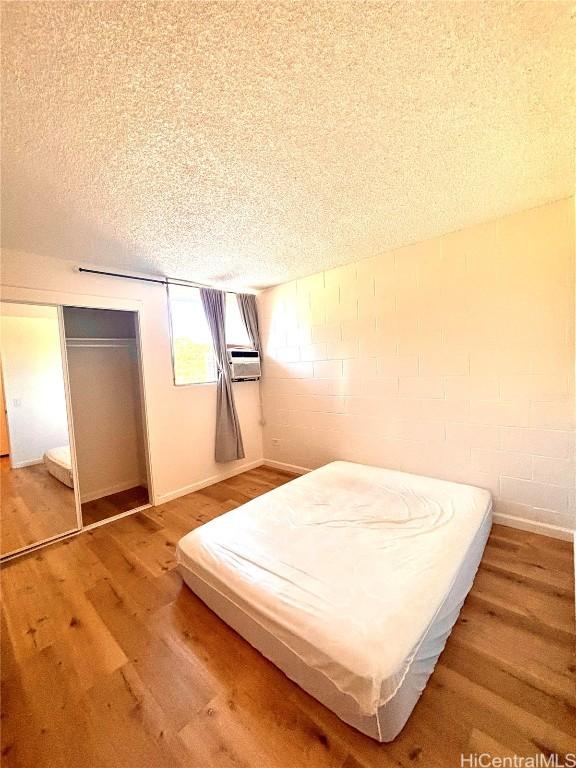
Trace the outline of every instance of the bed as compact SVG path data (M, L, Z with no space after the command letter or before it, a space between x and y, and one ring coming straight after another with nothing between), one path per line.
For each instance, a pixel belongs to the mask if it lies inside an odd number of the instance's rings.
M213 520L184 536L177 545L178 566L187 585L217 614L296 683L349 724L378 741L391 741L401 731L432 673L475 576L491 527L491 495L482 489L381 468L337 461L296 479Z
M50 474L62 483L71 488L74 488L71 459L70 447L68 445L50 449L43 454L43 463Z

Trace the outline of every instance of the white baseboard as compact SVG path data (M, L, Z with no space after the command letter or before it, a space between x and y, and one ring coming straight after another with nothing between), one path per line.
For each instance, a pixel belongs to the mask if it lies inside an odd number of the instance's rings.
M263 465L263 459L258 459L251 462L246 463L225 472L204 479L197 482L170 492L163 494L156 495L154 502L155 506L159 505L199 490L242 473Z
M499 513L495 513L493 516L494 523L535 533L553 538L571 541L575 535L573 530L559 526L521 518Z
M146 485L141 479L137 478L130 481L119 483L109 487L90 492L90 493L81 495L81 503L85 503L111 495L141 485Z
M265 466L301 475L305 474L311 471L310 469L296 465L286 463L272 460L264 459L261 463Z
M29 460L16 463L12 464L11 467L13 469L18 469L27 467L42 464L44 459L40 458L39 459Z

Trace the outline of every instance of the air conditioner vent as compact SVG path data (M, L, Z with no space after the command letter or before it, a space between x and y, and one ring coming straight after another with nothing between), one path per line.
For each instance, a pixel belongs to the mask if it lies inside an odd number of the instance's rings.
M228 359L231 367L232 381L258 380L261 376L261 370L259 353L255 350L237 349L228 349Z

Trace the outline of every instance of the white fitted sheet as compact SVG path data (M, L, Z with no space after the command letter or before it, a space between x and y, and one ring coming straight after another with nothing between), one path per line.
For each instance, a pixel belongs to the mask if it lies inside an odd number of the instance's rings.
M72 471L70 447L67 445L50 449L44 453L43 460L46 469L57 479L73 489L73 476Z
M194 530L178 543L177 556L185 580L204 601L299 684L344 719L380 741L393 738L405 722L432 671L474 578L490 527L490 493L477 488L379 468L336 461L272 491ZM393 715L389 729L382 721L386 710Z

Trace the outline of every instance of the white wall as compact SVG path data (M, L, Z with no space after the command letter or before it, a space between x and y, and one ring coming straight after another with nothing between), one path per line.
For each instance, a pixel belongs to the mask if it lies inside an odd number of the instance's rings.
M470 483L492 490L497 513L518 526L548 525L550 534L573 528L576 505L574 453L574 209L572 200L564 200L272 288L258 297L265 348L265 458L310 469L339 458L390 467Z
M200 484L217 480L262 460L262 440L257 382L235 383L236 402L243 434L246 458L239 462L217 464L214 460L214 433L216 402L216 384L177 387L173 384L168 315L165 290L160 286L79 273L74 269L75 263L7 250L2 252L2 286L11 297L20 293L46 296L52 302L54 297L75 296L78 303L95 302L101 307L119 308L120 301L141 301L142 347L154 493L158 503L170 497L193 490Z
M140 485L147 485L145 464L137 360L134 347L75 347L69 345L67 353L78 472L78 479L81 501L85 502Z
M13 315L1 314L1 349L6 402L10 437L10 453L12 466L16 468L40 461L45 451L51 448L67 445L69 441L57 309L47 308L44 316L15 316L17 308L13 308Z

